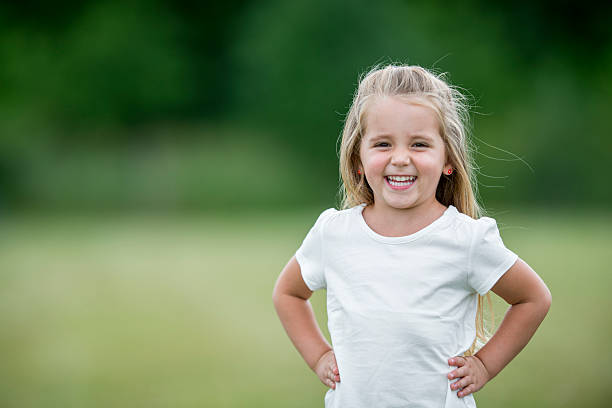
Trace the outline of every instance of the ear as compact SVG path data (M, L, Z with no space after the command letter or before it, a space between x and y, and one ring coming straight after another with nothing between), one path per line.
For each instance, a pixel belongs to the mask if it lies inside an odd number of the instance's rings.
M358 163L356 163L354 167L355 171L362 171L360 172L364 173L363 166L360 159L359 161L358 159Z
M451 169L454 171L455 170L454 167L450 161L450 156L448 150L448 146L445 146L445 152L444 156L445 164L442 170L442 172L444 175L448 175L448 170Z

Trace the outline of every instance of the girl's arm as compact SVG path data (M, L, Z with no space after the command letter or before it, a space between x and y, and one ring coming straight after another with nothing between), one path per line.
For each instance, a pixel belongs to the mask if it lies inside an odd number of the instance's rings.
M462 397L479 390L487 382L498 374L527 344L546 315L550 307L552 299L551 293L543 281L529 265L519 258L515 263L498 281L491 290L505 300L510 306L501 324L490 340L472 358L456 357L449 359L449 364L461 367L449 373L449 379L463 377L451 385L452 389L464 388L457 394Z
M302 278L299 264L294 256L290 260L281 273L275 285L273 292L273 303L284 328L293 343L308 365L319 377L323 383L335 389L335 382L340 380L334 353L331 347L323 335L316 321L309 299L313 292L307 287Z

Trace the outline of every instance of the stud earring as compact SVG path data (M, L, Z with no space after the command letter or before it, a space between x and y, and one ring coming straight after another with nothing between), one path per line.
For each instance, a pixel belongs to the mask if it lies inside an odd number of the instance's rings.
M357 172L360 176L362 174L361 170L357 170Z
M447 173L449 176L452 172L452 168L448 170Z

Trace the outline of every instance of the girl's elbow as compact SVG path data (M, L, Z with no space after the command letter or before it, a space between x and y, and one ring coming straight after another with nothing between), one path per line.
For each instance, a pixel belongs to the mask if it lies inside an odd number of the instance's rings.
M279 283L279 281L277 281L272 291L272 300L275 305L281 300L284 294L283 289Z
M282 300L284 294L281 287L277 284L274 288L272 292L272 300L274 304L276 304L280 301Z
M549 310L551 306L552 302L552 295L549 289L546 287L541 297L542 308L543 308L546 314Z

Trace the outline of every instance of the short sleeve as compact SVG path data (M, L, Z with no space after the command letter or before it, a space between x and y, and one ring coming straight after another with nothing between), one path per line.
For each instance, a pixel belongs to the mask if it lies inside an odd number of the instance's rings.
M301 245L296 251L295 256L300 266L302 276L305 283L312 292L318 289L326 288L326 281L324 271L324 252L323 233L325 221L337 210L330 208L321 213L313 226L307 234Z
M468 269L468 283L475 291L484 296L495 284L499 279L518 259L518 255L509 249L505 247L500 235L495 219L487 217L483 217L476 221L474 234L472 240L470 251L470 259Z

